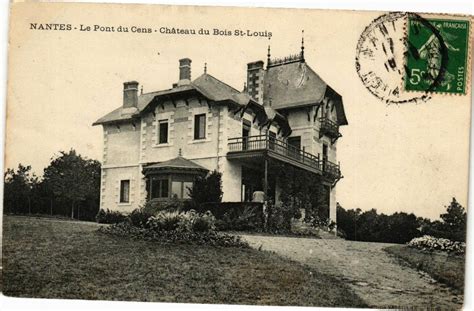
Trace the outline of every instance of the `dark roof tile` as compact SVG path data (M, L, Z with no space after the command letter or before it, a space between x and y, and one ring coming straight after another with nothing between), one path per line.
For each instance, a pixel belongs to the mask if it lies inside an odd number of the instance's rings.
M323 100L327 85L305 62L294 62L268 68L265 74L264 99L266 101L271 102L271 106L275 109L293 108L310 104L317 104Z
M187 170L208 171L207 169L200 165L196 163L181 156L177 157L163 162L155 163L144 166L144 170L153 170L168 169Z

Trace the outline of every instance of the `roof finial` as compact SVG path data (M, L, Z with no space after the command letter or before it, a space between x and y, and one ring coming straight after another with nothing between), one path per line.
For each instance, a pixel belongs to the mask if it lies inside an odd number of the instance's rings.
M247 84L245 81L244 84L243 92L247 92Z
M141 85L141 95L143 95L143 85Z
M304 30L302 30L302 34L301 47L301 57L303 61L304 59Z
M207 63L205 63L204 66L204 74L207 74Z
M179 148L178 155L179 156L181 157L182 155L182 150L183 149Z
M268 45L267 60L267 67L270 63L270 59L271 55L270 50L270 44ZM269 42L271 39L272 38L269 38Z

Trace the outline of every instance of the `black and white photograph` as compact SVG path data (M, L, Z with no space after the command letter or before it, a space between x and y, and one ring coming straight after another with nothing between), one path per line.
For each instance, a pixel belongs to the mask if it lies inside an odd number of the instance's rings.
M53 2L12 2L9 15L3 193L1 291L5 298L146 302L160 308L161 303L392 309L462 309L465 302L466 249L472 88L472 15L454 14L317 9Z

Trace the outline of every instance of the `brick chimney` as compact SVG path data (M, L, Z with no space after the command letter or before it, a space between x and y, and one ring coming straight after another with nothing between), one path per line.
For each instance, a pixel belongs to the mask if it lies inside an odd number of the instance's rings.
M247 86L248 94L258 102L258 103L263 104L263 97L264 75L264 61L258 61L252 62L247 64Z
M184 58L179 60L179 78L178 85L186 85L190 83L191 81L191 59L187 58Z
M136 108L138 103L138 84L140 84L136 81L131 81L123 83L124 87L123 92L123 108Z

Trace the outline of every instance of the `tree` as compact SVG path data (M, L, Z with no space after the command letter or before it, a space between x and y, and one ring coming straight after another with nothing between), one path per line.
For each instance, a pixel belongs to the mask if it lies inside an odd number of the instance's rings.
M95 160L91 160L84 158L72 149L68 152L61 151L59 156L51 159L51 163L44 170L43 183L46 188L50 190L55 197L60 198L69 202L71 211L71 218L75 217L75 208L77 208L78 218L80 205L77 203L88 201L92 203L98 202L100 190L100 163Z
M214 170L206 176L199 175L195 178L194 182L193 187L188 189L189 195L192 201L196 208L199 208L199 205L203 203L214 202L221 202L223 193L222 190L222 174Z
M453 198L449 206L446 207L446 213L441 214L440 217L443 223L442 226L446 238L453 240L465 241L466 231L467 215L464 207L459 204L454 197Z
M5 211L9 213L20 213L24 212L24 205L28 205L28 213L31 213L32 206L31 201L36 192L38 185L38 178L31 171L31 166L19 164L17 170L7 169L4 175L4 203Z

